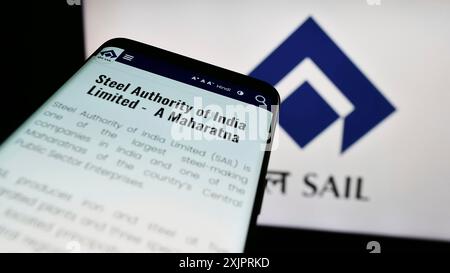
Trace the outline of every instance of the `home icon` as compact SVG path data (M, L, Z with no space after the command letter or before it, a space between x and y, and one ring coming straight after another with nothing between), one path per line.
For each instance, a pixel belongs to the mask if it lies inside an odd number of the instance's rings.
M100 55L104 56L102 57L111 58L116 58L117 56L115 52L111 49L109 50L107 50L100 52Z

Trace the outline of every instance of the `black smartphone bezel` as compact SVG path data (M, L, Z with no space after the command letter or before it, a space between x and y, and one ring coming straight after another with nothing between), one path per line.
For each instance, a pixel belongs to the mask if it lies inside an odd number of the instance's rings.
M85 62L89 61L92 57L97 55L104 47L115 47L127 50L141 54L145 56L151 56L166 60L172 64L179 65L185 68L190 69L201 75L206 75L227 82L239 83L239 85L250 89L257 90L266 97L269 101L274 102L270 107L273 117L270 128L269 137L266 143L263 160L260 173L254 202L251 215L247 235L243 252L249 252L249 240L254 232L257 220L261 207L266 184L266 174L270 156L270 152L274 136L274 131L278 121L278 112L280 101L280 97L276 89L266 82L229 70L191 58L146 44L126 38L114 38L103 43Z

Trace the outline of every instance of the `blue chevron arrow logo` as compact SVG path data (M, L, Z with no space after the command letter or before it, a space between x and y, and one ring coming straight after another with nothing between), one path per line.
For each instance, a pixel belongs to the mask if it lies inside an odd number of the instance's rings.
M261 79L274 85L281 81L292 69L306 58L310 58L317 66L334 84L340 91L354 106L354 110L344 118L344 128L341 153L343 153L396 110L395 108L365 76L356 66L339 48L316 22L310 17L249 74L250 76ZM341 117L335 112L310 84L306 81L282 102L280 109L280 124L285 130L296 142L302 149L306 146L335 121Z

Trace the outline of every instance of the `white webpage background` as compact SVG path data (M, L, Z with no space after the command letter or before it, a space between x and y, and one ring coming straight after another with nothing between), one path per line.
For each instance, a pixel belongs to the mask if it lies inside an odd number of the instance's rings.
M352 232L384 234L410 237L450 239L450 115L449 103L450 99L448 69L450 62L450 38L448 30L450 26L450 2L445 0L425 1L380 1L380 5L369 5L366 0L328 1L140 1L83 1L87 54L91 53L106 40L116 37L127 37L233 70L247 74L267 56L310 16L316 21L363 73L398 110L356 143L344 155L339 153L342 136L342 121L336 122L303 150L279 127L281 145L272 154L269 169L290 171L287 195L273 194L265 196L259 224ZM341 179L346 175L364 176L364 190L370 198L370 202L348 201L331 198L304 198L301 193L303 189L303 176L310 171L317 172L324 181L329 174ZM295 82L279 90L282 97L286 97L301 82Z

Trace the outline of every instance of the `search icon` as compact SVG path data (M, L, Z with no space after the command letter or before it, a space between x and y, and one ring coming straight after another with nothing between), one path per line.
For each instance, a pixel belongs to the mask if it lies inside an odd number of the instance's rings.
M266 100L264 96L260 95L256 95L255 98L255 100L265 106L267 106L266 104Z

